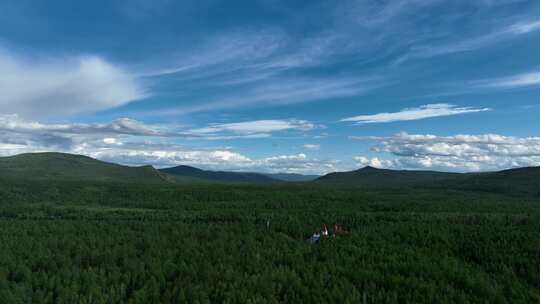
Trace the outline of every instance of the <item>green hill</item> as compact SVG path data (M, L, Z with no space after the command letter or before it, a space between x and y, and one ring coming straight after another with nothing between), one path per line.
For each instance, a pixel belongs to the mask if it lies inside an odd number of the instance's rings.
M504 194L529 195L540 196L540 167L530 167L511 169L494 172L470 173L454 173L431 171L399 170L378 169L371 167L366 167L355 171L330 173L315 180L315 183L335 185L356 186L370 188L386 188L415 187L457 190L476 191L498 193Z
M150 166L135 167L131 167L100 161L86 156L60 153L46 152L48 153L31 153L5 157L0 157L0 178L5 179L34 180L73 180L96 181L107 181L137 183L161 183L167 181L167 176Z
M522 194L540 196L540 167L525 167L493 172L477 173L463 174L463 178L455 180L448 180L442 181L435 186L439 188L444 188L474 191L511 194Z
M340 172L330 173L314 180L319 183L336 184L350 185L381 188L392 187L413 186L418 185L429 184L437 181L453 179L459 178L461 175L457 173L450 173L431 171L398 170L380 169L367 166L361 169L345 172Z
M210 182L233 183L270 183L279 182L279 181L263 174L255 173L234 172L222 171L214 171L204 170L189 166L182 165L176 167L160 169L160 171L176 178L178 182L189 181Z

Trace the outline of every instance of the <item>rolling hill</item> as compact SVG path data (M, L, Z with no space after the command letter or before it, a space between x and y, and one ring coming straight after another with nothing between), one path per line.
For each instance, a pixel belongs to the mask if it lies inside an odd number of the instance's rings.
M131 167L100 161L86 156L52 152L44 153L29 153L6 157L0 157L0 178L7 179L30 180L71 180L94 181L107 181L137 183L161 183L166 182L169 178L151 166Z
M431 171L394 170L384 169L379 169L368 166L357 170L345 172L336 172L325 175L315 180L317 183L337 184L363 186L370 187L390 187L411 186L432 183L436 181L460 178L462 174Z
M280 182L278 180L263 174L255 173L234 172L224 171L216 171L204 170L189 166L183 165L170 168L160 169L159 171L171 176L175 177L177 181L181 182L188 181L209 182L232 183L271 183Z
M493 172L473 173L465 174L459 179L441 181L434 186L438 188L443 188L464 190L511 194L523 194L527 195L540 196L540 167L525 167Z
M315 180L316 183L334 185L355 186L369 188L388 188L411 187L420 187L434 189L444 189L489 192L495 193L540 196L540 167L528 167L511 169L494 172L468 173L453 173L432 171L399 170L379 169L368 166L354 171L329 173Z
M472 173L454 173L431 171L397 170L379 169L368 166L354 171L330 173L320 177L295 174L271 174L204 170L185 165L157 170L150 166L132 167L100 161L86 156L61 153L49 152L45 153L29 153L6 157L0 157L0 179L35 180L60 180L95 181L133 183L164 183L168 182L189 183L256 183L261 184L291 182L307 182L311 181L315 184L338 186L349 186L382 189L386 188L419 187L425 188L476 191L510 194L540 196L540 167L530 167L511 169L494 172Z

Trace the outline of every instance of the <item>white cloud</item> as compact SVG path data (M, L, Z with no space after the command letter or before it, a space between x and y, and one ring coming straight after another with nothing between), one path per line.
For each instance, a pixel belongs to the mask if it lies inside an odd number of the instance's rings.
M508 77L489 79L474 82L475 85L482 87L505 88L513 88L531 86L536 86L540 85L540 72L528 72Z
M23 119L16 115L0 115L0 145L4 145L4 149L0 153L4 155L8 155L26 152L51 151L73 152L74 147L85 147L85 145L100 146L106 145L107 147L124 145L131 140L143 140L160 141L172 139L197 137L197 135L189 134L175 131L173 127L147 125L141 122L126 118L118 119L108 123L90 124L77 123L65 124L45 124Z
M91 57L52 59L24 59L0 50L0 93L0 114L16 113L25 117L47 117L69 115L85 112L92 112L120 106L134 100L144 98L147 94L138 81L126 71L98 57Z
M4 115L0 114L0 131L19 133L70 134L104 135L109 134L126 135L149 136L174 137L196 137L196 135L176 132L172 132L169 130L161 130L158 127L145 125L144 123L128 118L120 118L108 123L97 123L91 124L79 123L57 124L45 124L24 119L15 114L10 114Z
M509 31L515 34L524 34L539 30L540 30L540 21L536 19L536 21L525 22L519 23L512 25L509 29Z
M227 170L243 172L294 173L307 174L323 174L335 171L343 168L340 162L336 161L311 158L304 154L281 155L255 159L246 156L238 152L222 149L210 150L191 150L174 146L162 146L161 149L146 150L143 146L136 150L133 146L129 150L121 148L113 149L97 149L93 150L86 147L84 148L85 154L98 159L130 165L136 165L147 164L159 167L166 167L180 165L189 165L205 169L214 170Z
M324 126L315 124L306 120L290 119L284 120L261 120L237 122L232 123L210 124L209 126L190 130L188 132L199 139L212 140L248 139L266 138L272 136L272 133L290 131L306 132L318 128L324 128Z
M370 158L362 156L358 156L353 159L361 166L369 166L377 168L390 168L394 166L394 162L391 160L386 160L377 158L379 157Z
M307 174L324 174L345 169L344 165L340 161L334 160L324 160L313 158L309 158L306 154L300 153L301 154L275 156L262 159L255 163L254 169L259 168L266 171L275 173L278 172Z
M385 160L377 158L370 159L360 156L355 159L358 163L364 165L370 164L376 167L464 171L476 171L497 170L515 167L534 166L540 166L540 137L519 137L505 136L494 134L443 136L401 133L389 137L378 138L373 136L369 140L380 140L379 144L373 148L373 152L389 153L395 157ZM363 140L368 138L359 138Z
M458 115L461 114L478 112L489 111L489 108L459 107L449 104L430 104L421 106L417 108L407 108L398 112L371 114L373 115L361 115L347 118L340 120L343 122L354 122L359 124L378 123L383 123L399 121L404 121L417 120L435 117Z
M318 150L320 149L320 145L318 144L305 144L302 146L306 149L313 150Z
M212 150L194 150L188 149L175 145L163 145L160 147L153 147L153 149L146 149L142 146L137 147L131 146L126 149L121 147L112 149L108 148L94 147L84 146L76 147L75 151L101 160L130 165L140 165L144 164L151 165L158 167L164 167L180 165L190 165L205 168L213 168L217 169L228 168L242 168L254 162L251 159L239 153L232 151L220 149Z
M177 132L165 126L158 127L126 118L103 124L47 124L25 120L15 115L0 115L0 155L7 156L21 153L54 151L81 154L107 161L130 165L140 165L147 164L159 167L174 166L182 164L215 170L305 173L316 174L330 172L337 168L340 162L310 158L305 154L281 155L254 159L230 148L190 148L176 143L179 138L195 136L190 133ZM316 126L305 121L293 120L276 122L264 121L222 125L223 130L231 130L232 134L238 133L239 138L251 137L256 138L265 134L256 132L265 131L270 132L294 129L307 130ZM199 134L201 139L216 137L223 139L223 134L207 134L203 132Z
M234 123L214 124L204 128L194 129L190 131L196 134L207 134L223 132L230 132L242 134L267 133L289 130L294 130L307 131L315 128L316 127L313 123L303 120L290 119L288 120L261 120L238 122Z
M104 138L103 141L105 144L111 144L109 145L118 144L118 142L116 138Z

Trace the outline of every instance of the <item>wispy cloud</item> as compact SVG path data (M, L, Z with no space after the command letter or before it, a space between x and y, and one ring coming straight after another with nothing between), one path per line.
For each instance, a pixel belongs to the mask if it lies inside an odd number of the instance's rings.
M511 32L517 34L524 34L539 30L540 30L540 20L536 20L534 21L518 23L517 23L513 25L509 28L509 32Z
M179 115L185 115L191 113L236 108L254 108L268 106L310 102L331 99L341 98L358 95L382 86L385 81L375 78L354 78L350 77L344 78L340 77L334 78L294 77L296 78L284 77L282 79L267 81L253 85L244 89L241 93L237 91L229 92L225 92L219 96L207 97L197 103L183 106L152 111L145 111L146 115L162 116Z
M221 33L210 37L201 45L196 45L174 58L167 60L165 67L148 69L139 74L155 84L164 81L177 84L172 92L166 92L167 88L160 87L160 94L166 94L168 98L176 100L174 105L144 113L157 116L164 115L183 115L191 113L239 108L262 107L314 101L332 98L339 98L358 95L385 85L386 79L375 73L334 73L328 74L312 73L326 67L331 67L350 56L364 50L349 34L333 30L307 37L295 38L285 31L274 29L248 30ZM181 98L188 95L188 100Z
M477 87L505 88L516 88L530 86L536 86L540 85L540 72L537 71L533 72L529 72L507 77L488 79L478 81L474 81L473 84Z
M151 115L182 115L197 112L272 106L315 101L326 99L357 96L392 83L393 76L388 76L387 69L392 63L476 50L493 44L538 30L538 20L529 18L518 22L516 16L506 16L495 26L488 20L473 18L480 8L488 9L503 3L498 1L481 1L464 5L464 9L472 14L452 11L445 12L440 25L425 30L419 28L416 17L437 11L447 4L441 0L409 0L397 2L347 1L335 6L318 5L316 9L327 8L327 12L314 12L334 21L332 27L300 38L293 32L277 27L237 30L229 30L208 36L205 41L183 49L180 53L171 56L159 64L163 67L150 69L140 73L156 82L166 78L168 82L175 83L174 92L160 92L176 102L172 105L146 112ZM462 21L466 21L468 30L458 35L447 29ZM355 67L355 74L346 72L349 64Z
M300 132L305 132L319 128L323 128L325 127L305 120L291 119L286 120L262 120L248 121L229 123L211 124L205 127L188 130L188 133L198 136L197 139L210 140L250 139L265 138L272 136L273 133L280 133L293 131Z
M150 126L138 121L128 118L120 118L108 123L92 123L94 124L80 123L52 124L45 124L38 122L24 119L15 114L10 114L6 115L0 115L0 132L7 132L33 134L31 133L52 134L77 135L124 135L145 136L168 137L195 137L198 135L172 131L170 128L164 129L157 126Z
M290 119L288 120L262 120L238 122L234 123L214 124L204 128L194 129L190 132L197 134L203 134L225 132L229 132L245 134L275 132L289 130L296 130L307 131L315 128L317 126L310 122L303 120Z
M428 44L424 43L419 45L414 45L410 47L410 51L398 58L394 63L399 64L412 59L417 59L434 57L449 54L467 52L476 50L490 46L501 41L511 39L540 30L540 21L536 20L534 21L514 23L508 26L493 30L482 35L478 35L470 38L458 39L440 44Z
M399 121L406 121L417 120L436 117L448 116L479 112L490 111L490 108L459 107L454 105L441 103L442 104L430 104L421 106L417 108L407 108L398 112L382 113L367 115L361 115L347 118L340 120L343 122L354 122L358 124L381 123L385 123Z
M305 144L304 143L303 148L310 150L319 150L320 148L320 144Z
M169 66L142 71L138 76L151 77L164 76L173 74L177 77L189 78L198 77L206 77L220 73L236 71L244 69L257 67L261 61L268 61L274 54L287 45L288 38L283 31L271 29L251 31L237 31L229 33L220 33L220 35L210 37L201 45L196 46L192 49L183 54L179 54L167 62Z

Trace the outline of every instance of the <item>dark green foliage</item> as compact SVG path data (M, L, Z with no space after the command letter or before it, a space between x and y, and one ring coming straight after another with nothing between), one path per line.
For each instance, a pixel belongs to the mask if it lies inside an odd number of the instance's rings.
M189 166L182 165L174 167L162 169L158 170L162 172L177 178L180 182L184 181L213 182L238 183L268 183L277 182L278 180L263 174L255 173L239 172L217 171L213 171L203 170Z
M356 187L331 187L318 184L220 185L129 184L125 183L2 180L0 184L0 303L540 303L540 202L531 196L513 197L483 192L431 189L362 190ZM326 239L315 246L304 240L324 223L331 225L337 222L348 232L333 239Z
M268 176L206 171L186 167L197 174L176 175L177 184L169 182L168 176L150 167L133 168L100 162L87 157L45 152L0 159L0 303L540 303L540 169L527 168L480 174L458 174L418 171L396 171L367 168L352 172L329 175L314 183L290 183L268 182ZM325 223L331 226L338 222L347 232L313 246L305 240ZM208 175L221 183L210 185ZM266 183L256 185L247 181Z

